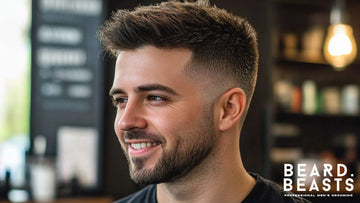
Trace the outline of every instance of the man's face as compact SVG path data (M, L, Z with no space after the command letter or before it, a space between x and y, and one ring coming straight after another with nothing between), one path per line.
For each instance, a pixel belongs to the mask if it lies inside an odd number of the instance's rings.
M186 77L184 73L185 66L191 59L191 51L184 49L160 49L150 46L146 46L137 50L121 52L117 58L114 82L111 92L117 111L114 127L118 138L129 162L131 178L137 183L144 184L167 182L180 178L196 166L209 155L215 144L215 139L211 104L202 98L201 89L197 82Z

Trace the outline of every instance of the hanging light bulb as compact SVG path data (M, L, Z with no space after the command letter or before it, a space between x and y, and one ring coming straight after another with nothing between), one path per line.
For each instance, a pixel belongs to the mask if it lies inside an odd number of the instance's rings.
M345 20L345 4L343 0L336 0L335 6L333 8L331 12L331 24L328 29L328 33L325 40L324 49L324 55L326 60L333 66L335 70L344 70L346 66L353 62L355 60L357 51L356 43L353 35L353 31L351 26L344 24Z
M353 62L356 56L357 50L356 44L353 35L351 26L344 24L338 24L332 25L328 28L328 34L325 41L325 47L324 51L325 59L337 70L343 70L348 65Z

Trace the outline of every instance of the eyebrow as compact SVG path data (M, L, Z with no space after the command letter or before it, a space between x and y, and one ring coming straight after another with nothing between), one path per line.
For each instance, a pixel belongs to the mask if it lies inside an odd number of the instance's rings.
M136 87L134 91L137 92L142 92L157 91L155 90L166 92L176 96L179 95L176 91L171 88L157 83L152 83L154 84L149 84L143 85ZM109 93L110 96L112 96L116 94L124 94L125 92L125 91L119 88L112 88Z
M112 98L113 95L120 94L124 94L125 92L121 89L115 88L111 88L109 92L109 94Z

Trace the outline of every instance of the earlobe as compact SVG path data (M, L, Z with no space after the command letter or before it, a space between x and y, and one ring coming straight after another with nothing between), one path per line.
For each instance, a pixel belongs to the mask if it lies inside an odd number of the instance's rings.
M221 103L219 126L218 126L220 131L225 131L231 128L237 124L238 124L242 116L245 109L246 103L246 96L243 90L239 88L234 88L229 90L222 96L220 101Z

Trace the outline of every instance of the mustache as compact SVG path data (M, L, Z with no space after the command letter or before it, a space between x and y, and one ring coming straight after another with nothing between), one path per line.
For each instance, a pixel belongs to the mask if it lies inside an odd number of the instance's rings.
M146 139L151 140L157 142L164 142L164 138L160 135L146 132L141 130L137 130L135 131L126 131L124 134L123 138L124 142L125 140L142 139Z

